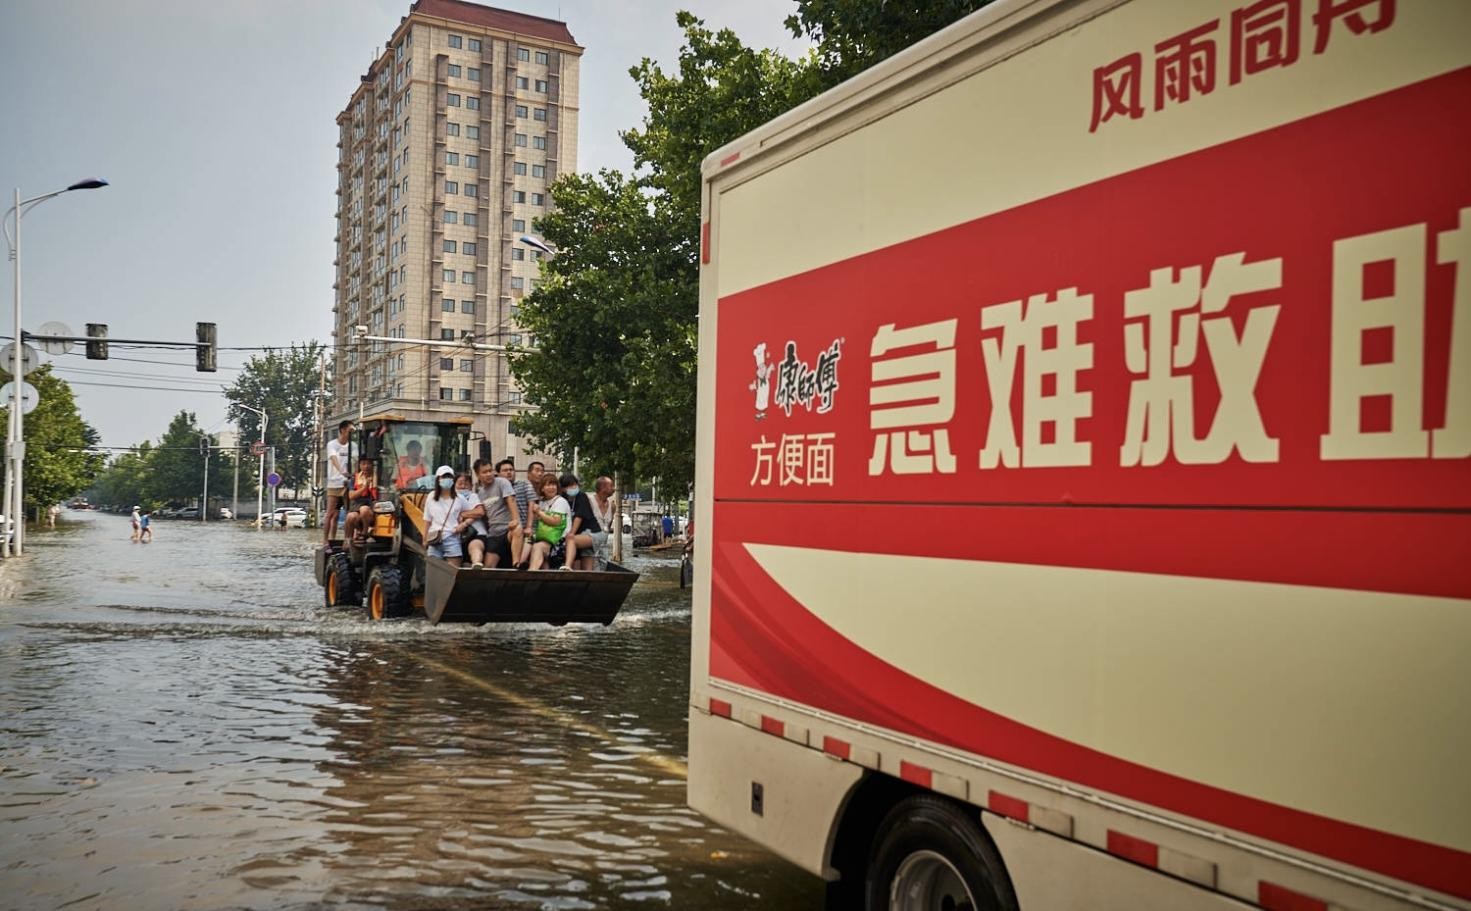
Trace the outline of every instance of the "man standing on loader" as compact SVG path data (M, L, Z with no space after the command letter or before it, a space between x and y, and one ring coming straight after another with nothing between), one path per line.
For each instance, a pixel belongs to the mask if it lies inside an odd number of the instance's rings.
M350 439L354 428L352 420L342 420L339 425L337 437L327 443L326 451L327 469L327 497L324 527L324 545L330 547L337 528L339 508L345 500L348 481L350 450Z

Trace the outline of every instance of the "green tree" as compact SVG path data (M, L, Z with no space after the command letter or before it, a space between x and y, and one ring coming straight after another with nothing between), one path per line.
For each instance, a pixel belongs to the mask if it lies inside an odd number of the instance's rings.
M814 80L811 86L820 92L850 78L976 10L988 5L993 0L930 0L903 2L885 2L873 0L798 0L796 13L788 17L784 23L793 36L810 38L815 43L815 65L807 72Z
M316 449L314 395L319 387L320 357L324 347L313 340L301 346L293 345L287 350L274 350L249 358L236 382L224 391L229 402L228 417L239 426L241 441L260 440L260 417L240 404L264 410L268 413L266 443L276 447L276 470L282 477L284 487L299 488L309 483Z
M152 450L146 464L146 473L143 484L145 499L154 504L177 502L189 503L198 499L203 486L205 461L199 446L206 435L192 412L180 411L171 421L167 431ZM210 496L228 496L231 489L230 465L216 448L210 449L209 490Z
M148 493L146 488L153 451L152 444L145 441L135 449L115 455L97 478L94 484L92 499L102 505L129 507L133 505L143 505Z
M89 450L99 440L96 431L82 420L70 386L52 373L50 364L25 374L25 381L36 388L38 395L37 407L23 418L26 449L24 465L25 507L28 514L75 496L88 488L102 467L103 457ZM0 408L0 422L9 422L8 408ZM0 381L8 382L11 375L0 371Z
M688 483L693 474L694 330L696 248L665 209L666 196L648 196L637 183L607 169L597 176L570 175L558 183L558 208L537 222L540 232L563 251L543 265L543 285L523 303L518 321L535 336L540 350L513 358L512 367L519 384L542 408L517 419L517 430L547 448L570 456L575 445L587 465L617 467L621 472Z

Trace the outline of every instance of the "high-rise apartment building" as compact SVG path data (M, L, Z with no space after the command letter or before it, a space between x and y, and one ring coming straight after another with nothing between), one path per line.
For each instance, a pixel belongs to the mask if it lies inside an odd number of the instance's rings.
M339 135L333 422L343 417L391 413L418 420L442 420L447 415L474 417L474 427L490 440L496 456L521 452L508 424L524 406L502 352L360 339L363 335L502 345L532 345L516 324L519 301L535 286L540 253L518 240L550 203L548 187L563 170L576 170L580 53L565 23L456 0L416 0L338 117Z

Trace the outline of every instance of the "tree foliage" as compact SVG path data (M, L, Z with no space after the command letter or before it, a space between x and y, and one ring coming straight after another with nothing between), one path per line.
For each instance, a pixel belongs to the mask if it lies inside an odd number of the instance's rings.
M204 484L205 459L200 450L201 440L208 439L211 446L209 457L209 493L211 497L227 497L233 492L233 474L235 453L218 449L214 437L206 435L193 413L181 410L171 421L164 435L155 443L145 441L130 451L117 455L97 479L93 496L99 504L123 506L142 505L147 511L169 504L191 504L197 502Z
M784 24L794 37L807 37L815 43L815 63L806 74L814 78L813 87L820 91L839 84L987 4L993 0L798 0L796 13L788 17Z
M52 373L50 365L45 365L25 374L25 381L36 388L39 397L36 408L24 417L24 436L26 443L24 467L25 506L28 513L67 500L86 490L102 467L103 458L87 449L98 442L96 431L82 420L70 386ZM0 426L8 426L9 408L0 408ZM0 372L3 382L10 381L10 374Z
M241 442L260 440L261 423L259 415L239 406L243 404L267 411L266 443L276 447L276 470L281 476L284 487L299 488L309 483L316 449L314 395L319 387L320 356L324 347L315 341L283 350L273 350L250 358L234 384L226 388L225 395L230 404L227 415L239 428Z
M536 228L560 253L542 264L542 284L523 302L518 320L534 334L538 347L512 359L513 374L538 412L517 419L518 430L541 445L569 454L575 445L587 464L647 479L658 476L664 489L677 490L693 481L699 250L702 161L709 153L990 0L941 0L896 3L885 0L799 0L797 13L785 22L794 34L814 39L814 53L798 60L745 46L731 30L712 31L688 11L675 16L685 36L675 67L667 71L649 58L629 70L649 108L642 124L621 134L635 158L636 174L566 175L551 188L556 208L536 222Z

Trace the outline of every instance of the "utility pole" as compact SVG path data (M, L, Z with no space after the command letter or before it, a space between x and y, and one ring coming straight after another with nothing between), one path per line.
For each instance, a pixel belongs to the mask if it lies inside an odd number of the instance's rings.
M202 523L207 521L208 507L208 485L209 465L211 449L209 437L206 435L201 437L201 452L204 462L204 480L201 504L200 519Z
M323 454L321 450L324 435L325 399L326 391L325 380L326 360L324 351L319 354L319 386L315 410L314 435L312 450L313 456L311 479L312 504L314 516L314 527L323 527L325 520L323 513L325 502L325 491L320 497L317 492L319 487L325 487L325 476L322 477L322 484L318 483L319 473L323 468Z
M239 468L241 454L238 430L237 425L235 454L233 458L234 468L234 477L232 495L232 505L231 520L238 520L239 509L238 504Z

